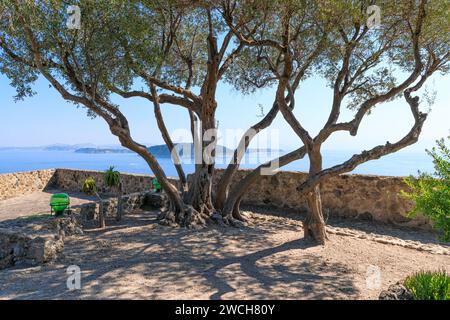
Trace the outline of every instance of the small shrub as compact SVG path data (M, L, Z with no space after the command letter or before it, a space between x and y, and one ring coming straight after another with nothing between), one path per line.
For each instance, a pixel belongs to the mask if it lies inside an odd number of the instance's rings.
M426 173L420 173L418 178L411 176L405 179L406 184L408 185L411 191L407 192L402 191L402 195L415 202L415 208L407 215L414 218L417 214L421 214L431 219L435 228L440 231L440 239L447 242L450 241L450 150L445 144L444 138L437 142L437 149L433 148L431 151L427 150L427 152L433 159L435 170L433 175Z
M404 286L411 292L415 300L450 300L450 277L444 270L432 272L430 271L421 271L414 274L406 278L404 282Z
M96 182L93 178L89 177L91 178L87 178L83 183L81 190L81 192L91 195L95 195L97 192L97 187Z

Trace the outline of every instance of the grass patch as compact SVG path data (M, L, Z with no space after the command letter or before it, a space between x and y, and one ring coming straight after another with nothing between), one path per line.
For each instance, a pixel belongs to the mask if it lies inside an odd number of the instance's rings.
M440 271L421 271L414 274L406 278L404 284L407 289L411 292L415 300L450 300L450 277L444 269Z

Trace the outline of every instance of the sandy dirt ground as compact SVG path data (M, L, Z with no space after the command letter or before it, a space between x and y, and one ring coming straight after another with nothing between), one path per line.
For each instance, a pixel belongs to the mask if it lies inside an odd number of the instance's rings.
M121 222L109 221L106 230L86 230L84 235L67 238L64 252L64 257L54 264L35 267L18 266L0 271L0 299L376 299L381 291L411 273L418 270L444 268L450 271L450 247L435 241L433 234L408 230L402 230L366 222L329 221L329 241L326 246L317 246L304 239L299 215L288 215L284 217L262 213L249 213L253 218L253 224L241 229L212 226L197 230L191 230L161 226L156 221L156 211L140 211L126 216ZM71 265L78 265L81 270L81 290L68 291L66 268ZM380 278L372 272L378 268Z
M71 201L71 206L75 206L95 201L95 197L85 195L84 193L69 192L57 190L49 190L47 191L40 191L0 201L0 221L3 221L36 214L50 214L50 208L49 204L52 194L59 193L68 193Z

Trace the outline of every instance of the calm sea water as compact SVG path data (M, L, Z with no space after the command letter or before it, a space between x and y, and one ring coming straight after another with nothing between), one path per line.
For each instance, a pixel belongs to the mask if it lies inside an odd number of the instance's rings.
M30 149L16 150L0 150L0 173L9 173L54 168L88 169L93 170L104 170L113 165L118 170L122 172L151 174L150 170L146 163L137 155L132 153L116 154L92 154L76 153L72 151L49 151ZM378 160L371 161L358 167L353 173L370 174L394 176L401 176L417 174L417 170L433 172L433 165L429 156L424 153L401 152L396 154L390 155ZM351 151L329 151L324 153L324 166L327 167L341 163L353 155ZM263 154L246 155L242 168L251 168L267 160L268 156ZM294 162L282 168L282 170L299 171L307 171L308 165L307 159ZM169 176L177 176L176 172L170 158L159 158L160 164ZM183 164L187 173L194 172L194 164L187 163ZM218 168L226 167L225 161L219 161Z

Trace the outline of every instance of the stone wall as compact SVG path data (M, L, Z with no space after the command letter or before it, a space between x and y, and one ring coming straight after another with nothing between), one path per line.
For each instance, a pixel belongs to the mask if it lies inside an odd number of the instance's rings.
M84 180L91 177L97 182L97 187L100 192L106 192L110 191L104 186L104 173L100 171L74 170L70 169L57 169L55 173L55 184L58 189L69 191L80 191ZM122 173L121 178L123 190L125 194L148 191L151 189L153 176L147 175ZM178 179L170 179L174 184L178 184Z
M42 190L50 187L55 181L55 172L54 168L49 170L43 170L37 171L25 172L6 174L0 174L0 201L5 199L12 198L24 194Z
M334 177L322 185L321 191L323 204L326 213L331 216L357 218L414 226L422 226L428 228L429 221L420 217L412 220L404 216L414 206L411 202L399 196L400 190L408 189L402 177L395 177L368 175L348 174ZM300 211L306 211L306 202L296 189L301 182L305 180L306 173L283 171L271 176L262 176L258 182L252 185L242 200L243 204L262 206L270 205L279 208L296 209ZM234 181L238 181L250 171L241 169L235 176ZM218 177L223 170L218 170Z
M399 196L399 191L406 188L402 177L392 177L350 174L334 177L322 186L322 195L325 212L332 216L372 219L378 221L424 227L429 228L429 223L424 217L411 220L404 216L412 207L412 203ZM49 186L68 191L80 191L83 180L89 177L96 179L100 192L108 191L103 186L103 173L98 171L91 171L64 169L59 169L0 175L0 200L26 193L44 189ZM243 204L294 209L301 211L306 211L305 200L295 188L305 179L305 173L282 171L272 176L262 176L260 180L252 186L243 199ZM128 194L148 191L151 186L152 175L122 174L124 193ZM234 182L243 177L249 171L241 170L236 174ZM217 169L216 183L222 171ZM174 184L179 182L175 179L170 179Z
M32 265L36 265L55 261L63 253L65 237L82 233L81 226L73 216L68 216L59 218L42 216L28 219L18 219L0 223L0 270L9 267L20 264Z

